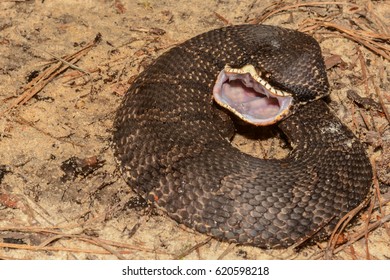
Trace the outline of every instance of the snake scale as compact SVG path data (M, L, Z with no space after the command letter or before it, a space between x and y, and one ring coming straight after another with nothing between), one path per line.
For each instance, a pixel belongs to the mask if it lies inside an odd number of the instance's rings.
M323 238L328 235L342 216L362 202L369 193L372 175L372 169L363 145L347 127L343 125L320 98L328 94L329 86L319 45L314 38L300 32L279 27L263 25L236 25L213 30L197 36L167 51L143 71L133 83L124 98L116 114L113 139L115 156L127 182L136 192L180 223L221 240L267 248L282 248L313 238ZM234 133L234 120L238 117L258 125L264 125L276 122L293 149L285 159L260 159L242 152L233 146L230 141ZM247 108L255 110L251 114L243 110Z

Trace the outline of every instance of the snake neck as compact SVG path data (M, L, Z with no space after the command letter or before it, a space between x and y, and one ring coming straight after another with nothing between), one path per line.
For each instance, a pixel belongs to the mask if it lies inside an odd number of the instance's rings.
M318 100L305 105L295 113L280 123L279 126L291 142L291 144L295 150L306 151L311 147L314 149L325 147L335 148L340 147L344 150L350 150L354 146L355 138L352 132L340 122L337 118L331 111L324 101ZM360 145L359 141L356 142Z

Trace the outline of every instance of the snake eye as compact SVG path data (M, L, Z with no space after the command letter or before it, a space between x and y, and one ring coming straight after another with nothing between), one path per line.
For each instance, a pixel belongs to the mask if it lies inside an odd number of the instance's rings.
M261 77L252 65L247 65L241 68L233 68L226 66L219 74L213 89L213 95L214 99L218 104L232 112L246 122L259 126L269 125L275 123L283 118L289 113L293 100L291 94L274 88Z

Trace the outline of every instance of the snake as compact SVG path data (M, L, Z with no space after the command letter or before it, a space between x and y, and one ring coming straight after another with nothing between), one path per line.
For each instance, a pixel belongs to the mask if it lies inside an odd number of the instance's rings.
M221 241L270 249L288 247L309 241L327 238L343 216L369 196L372 179L372 168L363 143L341 122L324 99L331 92L320 46L312 36L295 30L269 25L242 24L222 27L196 36L167 50L142 71L130 86L116 112L112 139L114 156L126 182L139 196L180 224ZM270 126L277 129L291 148L286 158L260 158L242 151L231 143L240 122L250 126Z

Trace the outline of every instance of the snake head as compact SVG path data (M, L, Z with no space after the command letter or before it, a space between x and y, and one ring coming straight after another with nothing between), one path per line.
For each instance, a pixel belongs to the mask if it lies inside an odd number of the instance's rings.
M213 98L219 105L227 109L246 122L258 126L264 126L273 124L283 119L292 112L294 100L292 94L272 86L264 79L261 76L252 65L246 65L241 68L233 68L227 65L219 74L213 89Z
M233 60L229 57L226 62L225 67L219 74L213 90L214 100L220 105L233 113L246 122L259 126L263 126L275 123L294 113L299 108L307 103L323 97L329 94L329 86L324 62L319 44L313 37L297 31L279 27L263 25L257 28L246 26L243 33L235 34L234 38L241 43L233 49ZM244 51L238 48L245 44Z

